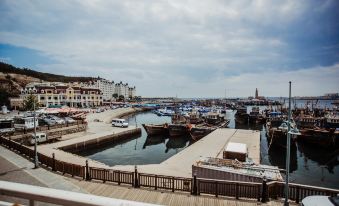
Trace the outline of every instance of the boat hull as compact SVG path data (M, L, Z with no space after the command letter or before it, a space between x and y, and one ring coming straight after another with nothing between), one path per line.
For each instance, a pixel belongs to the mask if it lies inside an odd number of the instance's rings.
M148 135L156 135L167 134L168 132L168 130L166 124L158 125L154 125L148 124L150 125L143 124L142 125L146 131Z
M169 136L173 137L180 136L184 136L189 134L189 132L188 128L186 124L170 124L168 127Z

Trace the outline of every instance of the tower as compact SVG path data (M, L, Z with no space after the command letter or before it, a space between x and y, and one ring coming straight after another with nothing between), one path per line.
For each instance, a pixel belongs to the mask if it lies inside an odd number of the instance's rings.
M255 99L258 99L258 89L256 87L255 95Z

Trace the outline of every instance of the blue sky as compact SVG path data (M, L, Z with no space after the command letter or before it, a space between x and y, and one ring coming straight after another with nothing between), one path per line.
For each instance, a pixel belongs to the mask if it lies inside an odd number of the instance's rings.
M330 92L339 92L339 1L333 0L292 0L280 1L262 0L252 1L248 0L210 1L181 0L163 1L92 1L88 0L70 1L10 1L2 0L0 4L0 60L21 67L28 67L41 71L75 76L99 76L116 81L124 81L137 87L137 94L144 96L213 97L224 97L226 88L227 96L246 96L253 95L255 88L259 89L260 95L271 96L288 96L288 81L293 81L293 95L319 95Z

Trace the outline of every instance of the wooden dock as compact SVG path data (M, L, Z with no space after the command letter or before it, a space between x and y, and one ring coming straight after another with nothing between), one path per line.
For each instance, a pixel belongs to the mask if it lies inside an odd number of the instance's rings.
M66 178L70 181L84 190L92 194L102 196L135 201L163 205L175 206L190 205L200 205L202 206L206 205L244 206L267 205L274 206L283 205L283 202L278 200L272 201L266 203L262 203L255 200L237 200L233 198L217 198L213 196L205 195L195 196L188 193L184 193L164 191L156 191L149 189L136 189L132 187L128 186L119 186L112 184L103 184L100 182L90 182L82 180L70 178ZM298 205L293 203L289 203L292 205Z

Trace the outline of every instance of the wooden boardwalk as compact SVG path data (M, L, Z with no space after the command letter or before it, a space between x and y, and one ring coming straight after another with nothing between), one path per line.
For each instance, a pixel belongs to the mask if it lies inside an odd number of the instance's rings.
M184 193L177 192L173 193L169 191L164 190L160 190L156 191L151 189L141 188L143 189L136 189L130 186L119 186L115 184L96 182L92 181L90 182L82 180L71 178L66 178L74 184L78 186L82 189L90 193L95 195L115 198L155 204L164 205L176 206L191 205L205 205L209 206L212 205L243 206L266 205L283 205L283 201L272 201L265 203L258 202L255 200L237 200L234 198L215 197L206 195L194 196L189 193ZM298 205L294 203L291 203L291 205Z

